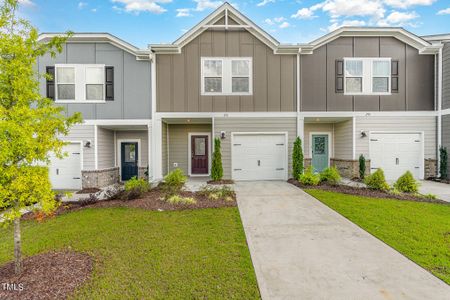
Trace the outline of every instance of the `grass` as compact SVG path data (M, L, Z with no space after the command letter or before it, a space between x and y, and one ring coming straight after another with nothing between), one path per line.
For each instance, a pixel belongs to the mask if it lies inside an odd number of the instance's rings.
M351 221L386 243L404 255L450 285L450 205L388 199L380 199L343 194L319 190L310 189L305 191L319 200Z
M206 209L189 211L159 212L127 208L110 208L106 209L87 209L62 215L41 224L31 221L23 222L22 229L23 253L28 256L51 250L63 249L69 247L74 250L89 253L95 257L93 278L72 296L77 299L214 299L221 298L256 299L260 298L255 275L237 208ZM13 242L12 228L0 229L0 266L13 259Z

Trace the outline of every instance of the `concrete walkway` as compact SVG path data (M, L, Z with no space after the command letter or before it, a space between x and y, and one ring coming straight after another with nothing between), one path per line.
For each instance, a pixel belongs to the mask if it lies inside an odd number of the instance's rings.
M301 190L285 182L241 182L236 184L237 199L258 282L263 299L450 299L450 286L435 277L388 246Z
M422 194L431 194L436 195L438 199L440 199L444 201L450 202L450 184L443 183L426 180L427 181L421 181L420 183L419 192Z

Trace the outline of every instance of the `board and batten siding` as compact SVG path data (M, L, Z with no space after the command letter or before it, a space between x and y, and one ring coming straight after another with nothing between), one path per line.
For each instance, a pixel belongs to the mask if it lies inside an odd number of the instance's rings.
M280 118L273 117L269 118L214 118L214 132L216 137L220 136L221 131L225 131L226 137L221 142L222 161L225 179L231 179L231 134L238 132L288 132L288 158L289 176L291 176L292 170L292 154L293 144L297 135L296 128L297 123L296 118Z
M61 136L60 139L64 141L73 141L78 142L78 141L82 142L83 158L83 170L95 170L95 162L94 139L94 126L90 125L74 125L70 130L69 134L66 136ZM84 147L87 141L91 141L91 147Z
M442 95L442 109L446 109L450 108L450 42L448 42L444 44L443 51L443 72L442 77L443 83L442 81L443 86Z
M447 151L450 151L450 115L445 115L443 116L442 117L442 146L447 148ZM448 164L448 171L450 175L450 164Z
M115 166L114 149L115 149L114 140L114 131L99 127L97 129L97 136L98 158L98 168L101 169L111 168Z
M64 107L68 114L71 115L76 112L80 112L84 119L151 119L151 67L149 61L137 60L135 56L119 48L108 43L81 43L69 42L63 45L63 51L57 54L55 58L51 57L50 54L46 54L38 59L38 70L40 74L45 74L47 66L53 66L56 64L103 64L114 67L114 101L108 101L98 104L89 103L57 104ZM40 91L42 96L46 97L46 82L45 78L40 78Z
M311 158L311 153L312 147L310 139L310 136L312 132L317 133L330 133L329 139L329 143L330 147L329 150L329 154L330 158L334 156L334 145L333 124L331 123L305 123L304 126L304 157L307 158Z
M178 168L182 169L186 176L188 173L188 160L190 156L188 149L188 139L189 133L211 133L211 124L168 124L169 132L169 168L169 172L174 170ZM208 147L211 147L213 141L209 141ZM173 164L177 163L177 167Z
M370 159L369 150L370 131L397 132L399 133L404 132L424 132L425 139L424 144L424 159L436 159L436 142L437 122L436 117L357 117L356 120L355 139L356 145L356 154L357 158L361 154ZM363 131L367 133L367 137L361 137L360 131Z
M353 120L348 120L342 122L334 123L334 158L341 159L357 159L353 157Z
M313 54L301 55L301 88L301 111L399 111L434 110L434 55L419 55L418 50L392 37L340 37L314 50ZM345 57L388 57L399 60L399 92L384 96L370 95L353 96L335 92L335 61Z
M140 153L137 154L140 155L140 159L141 163L138 167L147 167L148 165L148 131L144 130L130 130L126 131L116 131L116 137L117 141L122 140L135 140L140 139ZM121 149L118 149L117 154L117 161L119 162L120 160L119 155L121 155ZM119 147L121 147L120 144Z
M156 59L157 107L157 112L221 112L296 111L296 55L275 55L271 49L247 31L214 31L208 30L183 47L180 54L159 54ZM253 57L253 95L247 96L201 96L201 57Z

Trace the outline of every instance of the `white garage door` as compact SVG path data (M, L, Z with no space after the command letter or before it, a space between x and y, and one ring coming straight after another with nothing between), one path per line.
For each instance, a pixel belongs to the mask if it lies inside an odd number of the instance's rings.
M234 133L232 141L232 178L235 180L287 180L287 155L286 134L242 134Z
M77 143L72 143L65 146L63 150L65 152L69 155L61 160L54 156L51 157L51 163L49 167L49 174L53 189L68 189L72 190L81 189L81 145Z
M378 168L382 168L385 174L387 180L395 180L409 170L417 179L423 179L423 137L421 133L370 133L370 155L372 172Z

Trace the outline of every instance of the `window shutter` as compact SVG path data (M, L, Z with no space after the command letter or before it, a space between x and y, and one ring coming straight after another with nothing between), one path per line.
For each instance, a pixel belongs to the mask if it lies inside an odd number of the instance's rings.
M336 93L343 93L344 91L344 60L340 59L337 59L335 63L335 89Z
M53 66L47 66L46 69L46 73L50 75L52 78L46 80L46 97L50 99L55 100L55 67Z
M110 66L106 66L105 69L105 83L106 91L105 100L109 101L113 101L114 99L114 67Z
M399 78L399 60L391 60L391 92L394 93L398 93L399 91L399 87L398 82Z

